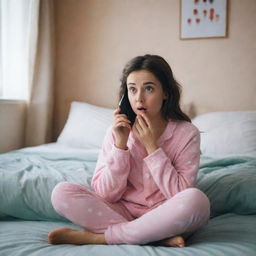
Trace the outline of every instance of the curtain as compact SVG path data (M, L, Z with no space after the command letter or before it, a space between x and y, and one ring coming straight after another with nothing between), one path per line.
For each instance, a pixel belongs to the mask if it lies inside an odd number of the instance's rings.
M29 37L31 41L29 55L29 96L27 104L27 116L25 128L25 146L33 146L46 143L51 142L52 136L53 93L54 65L54 40L53 7L53 0L40 0L38 5L39 9L38 14L35 10L34 14L39 16L37 17L32 15L30 27L31 29ZM37 26L34 25L36 22Z
M30 49L34 50L37 36L39 0L25 0L21 1L17 0L0 0L0 75L0 79L2 90L2 96L4 99L27 100L29 92L29 64L34 58L33 54Z

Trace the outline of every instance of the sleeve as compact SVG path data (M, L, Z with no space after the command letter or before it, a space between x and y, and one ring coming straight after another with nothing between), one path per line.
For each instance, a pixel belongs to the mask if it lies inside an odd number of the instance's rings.
M200 156L200 134L197 128L195 127L186 135L178 136L177 140L179 140L178 144L172 146L179 145L176 152L174 160L171 160L169 156L166 154L162 148L159 148L154 152L146 157L144 161L149 169L156 185L160 190L164 196L168 199L172 197L179 192L189 187L193 187L195 182L199 166Z
M105 137L102 148L101 148L93 177L91 183L92 187L99 196L110 202L115 202L119 200L122 196L126 189L127 185L127 179L130 172L130 154L129 150L123 150L115 147L114 142L114 138L111 129L109 128Z

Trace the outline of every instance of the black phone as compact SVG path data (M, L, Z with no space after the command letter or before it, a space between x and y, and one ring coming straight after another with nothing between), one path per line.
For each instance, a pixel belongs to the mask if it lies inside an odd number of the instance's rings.
M128 97L128 92L126 89L126 91L122 97L119 103L119 107L121 110L120 109L120 114L125 114L127 116L128 120L132 121L131 122L131 126L133 125L135 121L136 115L133 110L130 104Z

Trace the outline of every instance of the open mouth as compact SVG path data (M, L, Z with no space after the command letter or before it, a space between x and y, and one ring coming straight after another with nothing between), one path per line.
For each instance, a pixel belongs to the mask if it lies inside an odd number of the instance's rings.
M143 107L139 107L138 109L137 107L137 110L142 111L146 111L147 109Z

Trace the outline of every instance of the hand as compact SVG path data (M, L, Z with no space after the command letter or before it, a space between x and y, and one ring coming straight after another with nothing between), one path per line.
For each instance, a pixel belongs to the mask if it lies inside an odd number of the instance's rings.
M158 147L156 141L157 143L157 138L156 129L152 124L146 114L142 113L141 115L137 115L135 122L133 126L133 133L134 131L136 137L138 138L141 143L146 149L148 153L149 154L153 153Z
M117 108L114 112L114 122L112 128L115 138L115 146L121 149L127 149L127 143L129 135L129 134L131 130L130 120L128 120L126 115L124 114L119 114L120 110L120 108Z

